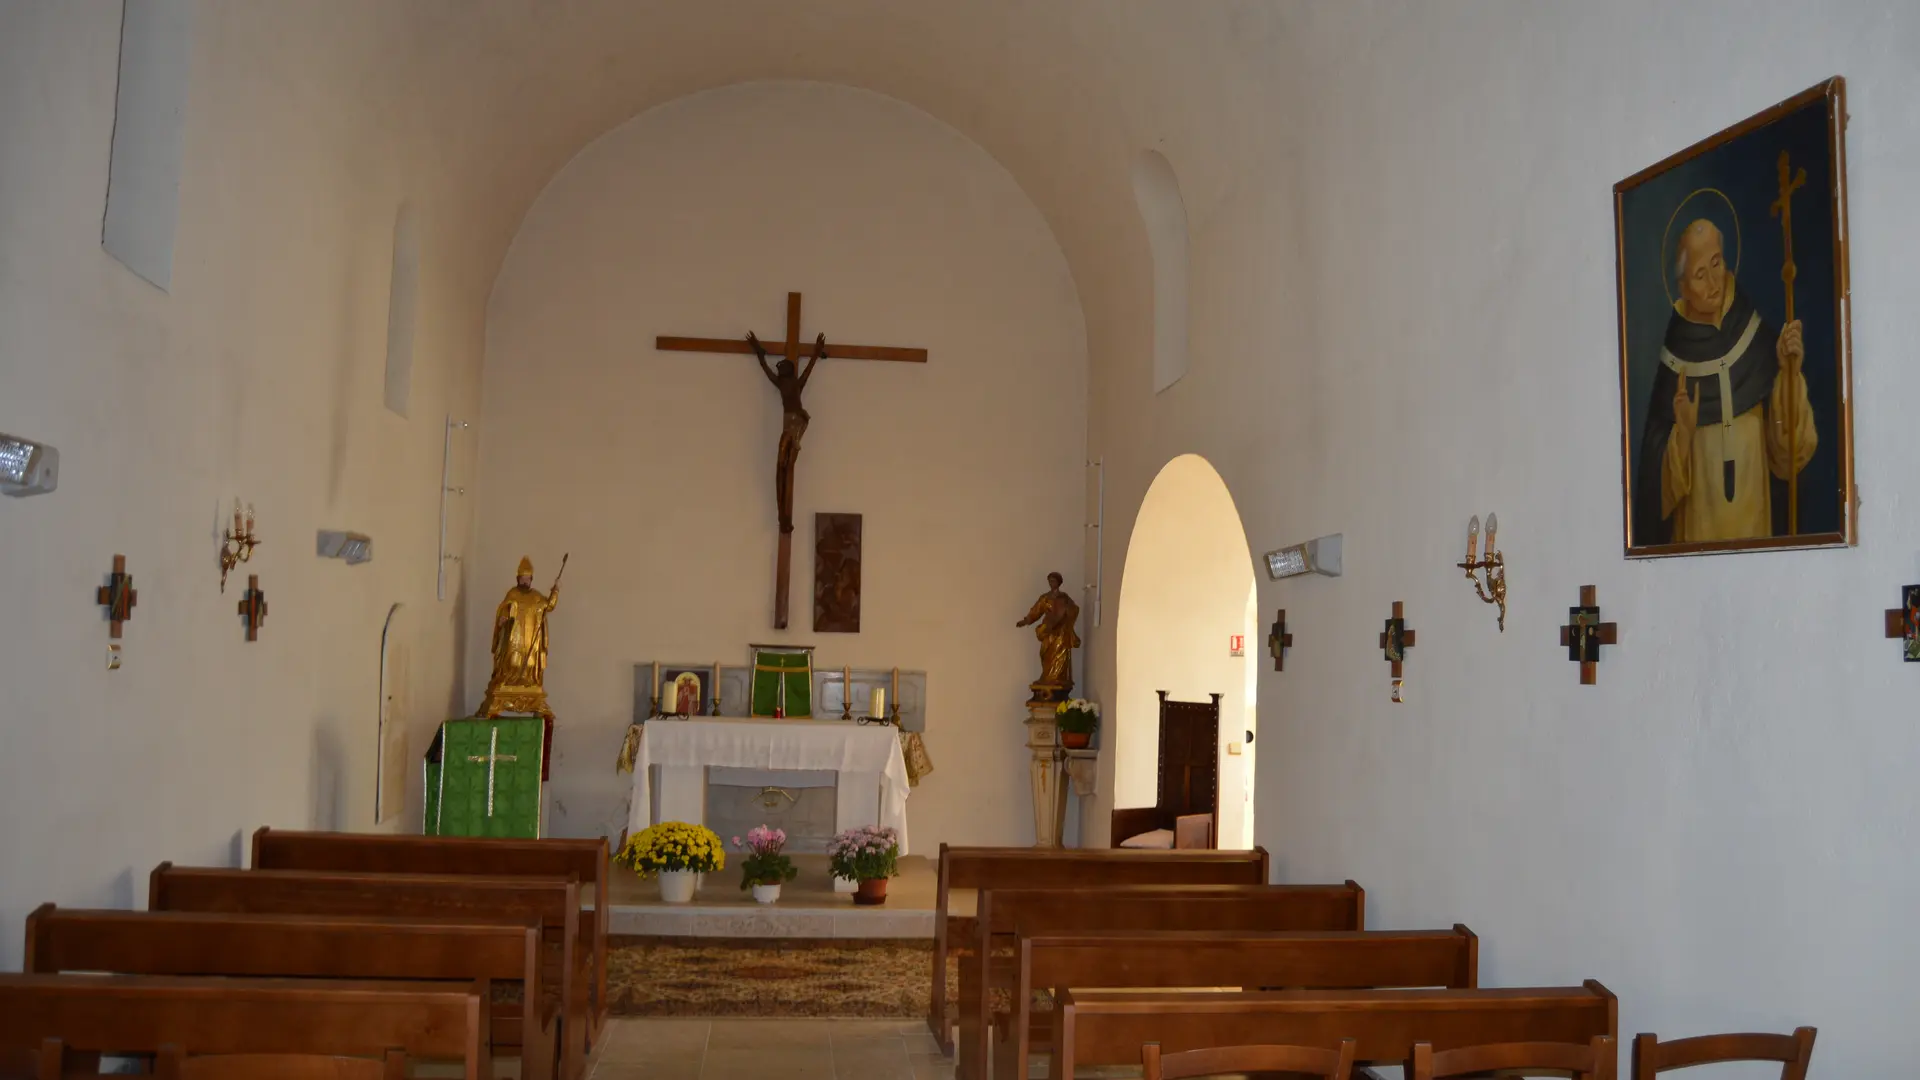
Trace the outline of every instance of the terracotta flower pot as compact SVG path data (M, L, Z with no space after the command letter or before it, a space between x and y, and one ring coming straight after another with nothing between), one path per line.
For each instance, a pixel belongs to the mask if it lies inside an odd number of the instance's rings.
M885 903L889 878L885 878L861 879L855 892L854 903L862 905L877 905Z
M1092 732L1070 732L1062 731L1060 735L1061 745L1068 749L1086 749L1090 744Z

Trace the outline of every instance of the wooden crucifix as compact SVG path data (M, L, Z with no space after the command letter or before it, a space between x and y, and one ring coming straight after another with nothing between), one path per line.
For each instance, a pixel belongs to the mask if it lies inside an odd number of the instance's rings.
M1385 623L1379 638L1379 646L1383 652L1383 658L1389 663L1392 681L1392 700L1397 703L1402 700L1403 663L1406 658L1405 650L1416 645L1416 632L1405 626L1404 603L1396 600L1392 605L1391 616Z
M1920 585L1905 585L1902 590L1902 607L1885 610L1885 637L1902 640L1903 659L1908 662L1920 662Z
M1597 662L1600 657L1600 646L1618 644L1617 624L1610 622L1600 622L1600 610L1597 603L1597 590L1595 586L1581 586L1579 606L1570 608L1569 624L1560 628L1560 644L1568 649L1568 660L1580 663L1580 685L1595 685L1597 681Z
M258 586L258 575L249 575L248 587L238 605L238 614L242 616L246 626L246 641L257 642L259 629L267 614L267 605L264 593Z
M110 626L110 638L116 640L121 639L123 634L123 624L132 618L132 609L137 605L137 592L133 587L133 579L126 571L126 557L117 553L113 558L112 570L107 583L97 590L97 603L106 607Z
M1285 609L1278 609L1268 640L1269 651L1274 661L1274 671L1284 671L1284 663L1285 651L1293 645L1293 635L1287 630Z
M815 337L811 357L804 371L800 370L801 334L801 293L788 293L785 341L764 344L751 332L743 339L728 339L658 336L655 344L659 350L754 355L782 398L783 424L776 464L776 507L780 531L775 592L775 628L784 629L788 626L794 474L801 442L811 418L802 405L802 394L817 362L829 355L824 333ZM830 355L837 359L926 363L929 355L925 349L833 344ZM768 347L784 356L775 367L767 364Z

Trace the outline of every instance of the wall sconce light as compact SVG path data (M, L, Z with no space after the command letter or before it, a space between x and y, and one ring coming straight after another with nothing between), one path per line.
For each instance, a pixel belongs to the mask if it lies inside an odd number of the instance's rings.
M55 448L13 436L0 433L0 492L10 496L22 497L52 492L57 485L58 453Z
M225 533L219 558L221 569L221 590L223 594L228 574L240 563L249 561L253 549L260 542L254 534L254 511L251 503L245 504L244 519L240 500L236 498L234 505L233 527Z
M1503 556L1496 548L1497 516L1490 512L1486 521L1486 558L1475 560L1480 530L1480 518L1476 515L1470 520L1466 560L1458 566L1464 570L1466 578L1473 583L1477 594L1486 603L1497 603L1499 608L1498 624L1500 631L1504 632L1504 619L1506 612L1507 589ZM1485 580L1484 586L1476 571L1480 571Z
M1274 580L1310 573L1331 577L1342 576L1342 535L1337 533L1266 553L1264 560L1269 577Z
M353 532L320 530L317 535L317 554L322 558L341 558L349 565L358 565L371 561L371 537Z

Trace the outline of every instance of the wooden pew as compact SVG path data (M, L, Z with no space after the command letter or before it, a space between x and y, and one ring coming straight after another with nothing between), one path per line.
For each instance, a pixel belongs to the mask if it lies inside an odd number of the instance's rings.
M1352 880L1339 885L1168 885L1046 889L991 889L978 892L969 951L960 958L959 1076L974 1077L990 1051L988 1001L994 990L1010 990L1017 975L1017 965L996 955L1003 948L1011 954L1015 930L1033 936L1068 933L1156 930L1287 931L1364 929L1365 892Z
M544 957L543 981L560 992L562 1077L575 1080L584 1072L589 1022L584 966L576 962L580 885L574 878L470 877L451 875L357 874L298 871L181 868L164 861L151 872L149 910L242 914L382 916L460 921L532 920L542 926Z
M260 827L253 836L251 868L345 872L577 877L582 884L582 902L592 900L592 908L581 912L577 958L591 966L590 1004L595 1040L601 1033L608 1014L607 965L609 855L605 839L546 838L537 840L291 831Z
M393 1049L413 1058L460 1061L466 1080L491 1080L486 1013L477 988L435 984L206 979L134 976L0 975L0 1053L41 1055L45 1040L58 1039L64 1052L79 1054L157 1054L166 1046L176 1046L189 1055L270 1054L327 1055L382 1058Z
M1396 1066L1408 1060L1414 1043L1425 1041L1440 1049L1499 1042L1587 1042L1598 1034L1617 1038L1617 1002L1612 992L1595 980L1578 987L1428 990L1300 990L1269 992L1179 994L1067 990L1057 1004L1055 1038L1061 1070L1102 1065L1129 1065L1139 1061L1143 1044L1156 1041L1166 1053L1217 1046L1280 1044L1335 1047L1345 1038L1355 1038L1357 1059Z
M551 1080L555 1076L560 1021L557 995L549 993L541 978L541 928L534 922L481 924L362 917L72 910L45 903L27 918L23 970L31 975L83 972L141 975L447 980L476 986L489 1004L494 982L517 983L522 991L518 1009L499 1008L489 1023L495 1047L517 1047L524 1080Z
M957 889L1084 887L1167 884L1266 884L1270 863L1264 847L1245 851L1186 850L1164 851L982 847L954 847L942 843L939 854L929 1025L944 1054L953 1052L947 1012L946 986L949 952L955 942L969 942L973 933L972 916L951 915L952 892Z
M1037 1015L1033 1008L1034 991L1049 990L1057 1003L1067 990L1230 987L1255 989L1289 987L1335 990L1419 987L1470 989L1477 985L1477 937L1458 923L1451 930L1243 933L1208 931L1110 933L1019 938L1018 976L1000 1038L996 1042L995 1077L1026 1079L1030 1053L1049 1052L1056 1068L1065 1068L1052 1041L1052 1016ZM1128 1060L1138 1059L1141 1047L1135 1045ZM1298 1042L1274 1037L1269 1042Z

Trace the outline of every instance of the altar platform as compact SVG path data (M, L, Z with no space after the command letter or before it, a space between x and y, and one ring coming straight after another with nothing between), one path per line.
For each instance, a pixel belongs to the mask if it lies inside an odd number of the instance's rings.
M641 879L625 867L611 866L609 881L610 932L615 935L702 938L932 939L937 886L937 862L923 856L901 856L899 876L891 880L885 905L856 906L850 893L834 893L829 879L827 855L792 855L800 876L785 885L779 902L767 906L754 902L749 891L742 890L734 853L729 852L729 867L704 877L691 903L669 904L660 901L657 882ZM960 905L971 911L972 893L953 898Z

